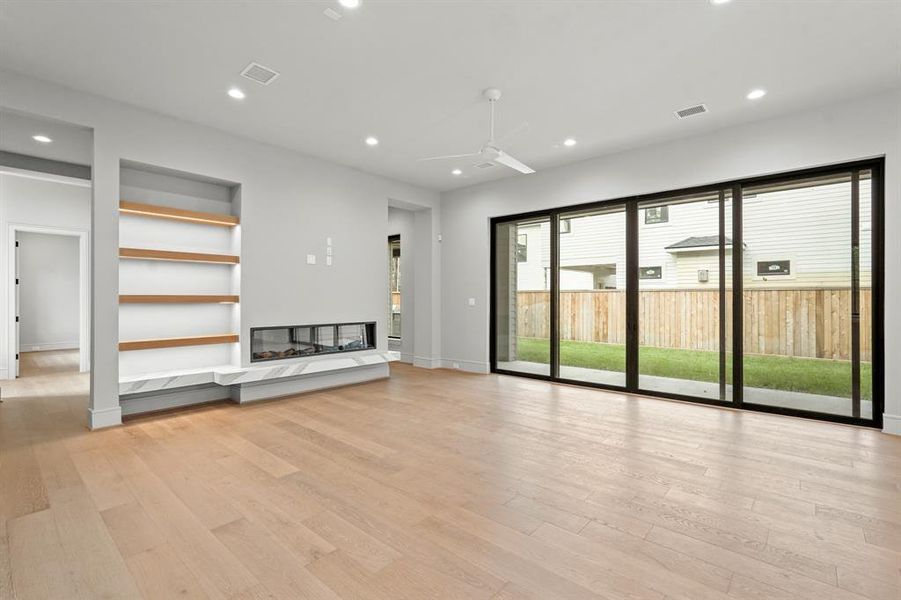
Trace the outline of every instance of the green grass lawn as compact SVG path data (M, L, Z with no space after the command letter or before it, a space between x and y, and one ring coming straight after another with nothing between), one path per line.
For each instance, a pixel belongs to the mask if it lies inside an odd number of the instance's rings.
M745 357L744 366L745 385L749 387L766 388L842 397L851 397L851 365L849 361L773 356L753 355ZM713 352L643 347L639 354L639 367L642 374L700 381L716 382L719 378L719 353ZM561 341L560 365L623 372L625 368L625 345L570 341ZM518 338L519 360L542 363L549 363L549 344L548 339ZM865 400L871 397L871 363L861 363L861 395Z

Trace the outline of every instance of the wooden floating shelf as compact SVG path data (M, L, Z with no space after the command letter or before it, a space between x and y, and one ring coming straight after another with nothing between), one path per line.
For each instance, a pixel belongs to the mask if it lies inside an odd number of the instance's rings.
M223 334L221 335L191 337L153 339L119 342L119 351L125 351L179 347L201 345L225 344L239 342L239 334Z
M239 218L235 216L222 214L202 212L155 205L146 204L122 200L118 209L123 213L156 218L182 221L228 227L233 227L239 224Z
M119 248L119 258L151 260L178 261L224 264L239 264L239 256L231 255L213 254L188 252L157 250L133 248Z
M119 302L122 304L193 304L208 303L233 304L239 302L239 296L235 295L119 295Z

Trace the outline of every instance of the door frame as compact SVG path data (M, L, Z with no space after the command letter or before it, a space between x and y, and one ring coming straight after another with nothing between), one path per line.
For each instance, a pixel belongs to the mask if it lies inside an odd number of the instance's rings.
M635 195L490 218L489 341L490 372L648 396L706 404L727 408L742 409L878 428L883 426L884 400L884 218L885 156L803 169L796 169L758 176L647 194ZM558 352L551 353L550 375L517 372L498 368L496 348L497 328L496 225L527 219L549 218L552 224L551 235L556 232L554 224L562 214L625 203L627 213L633 212L631 225L626 226L627 270L626 303L638 303L636 282L629 283L630 274L637 266L634 259L638 252L637 207L639 202L681 195L716 193L722 190L732 190L733 279L732 400L727 402L698 397L640 389L637 380L637 345L638 317L636 306L627 311L626 322L627 340L627 385L619 386L556 377ZM787 179L870 170L874 182L871 200L872 238L871 244L872 300L871 358L872 370L872 419L743 402L743 318L742 191L744 187ZM550 347L554 348L558 343L557 328L552 320ZM551 295L552 315L558 300L552 285ZM552 260L556 258L555 240L551 237ZM559 264L552 262L554 275L559 272ZM634 255L631 266L628 259L630 253ZM720 224L724 223L725 215L721 215ZM727 232L721 230L721 239Z
M16 240L18 232L77 237L79 246L79 371L83 373L90 370L90 280L91 276L90 265L90 232L85 229L62 228L50 226L21 223L8 223L7 241L8 245L8 279L7 283L8 295L7 302L8 350L10 378L18 377L18 362L16 358L19 351L19 338L16 326L17 307L16 296L17 289L16 282L17 273L16 256Z

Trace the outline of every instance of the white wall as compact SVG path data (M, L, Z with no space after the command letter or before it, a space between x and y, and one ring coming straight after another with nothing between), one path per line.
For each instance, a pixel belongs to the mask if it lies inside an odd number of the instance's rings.
M79 332L79 239L74 236L19 232L17 236L18 246L19 310L19 352L78 348Z
M415 223L415 213L411 211L392 207L388 208L388 235L400 235L401 251L400 271L401 287L401 339L399 343L390 342L391 349L401 352L401 361L412 363L414 355L415 297L415 267L413 238Z
M14 299L14 289L9 284L12 276L10 246L12 241L10 232L12 227L42 227L72 231L88 232L90 228L91 189L85 182L47 175L20 173L9 171L0 171L0 378L4 379L14 376L15 340L11 330L14 325L7 317L11 312L10 307ZM77 250L74 259L78 260Z
M425 240L422 260L426 260L425 296L416 301L437 325L416 328L416 336L430 336L421 346L431 361L437 360L440 346L438 228L439 194L310 156L239 137L13 73L0 70L4 106L92 128L94 133L93 188L93 304L92 393L89 423L93 428L121 422L118 394L118 213L120 160L128 160L241 184L241 337L247 341L251 326L362 320L379 322L379 351L387 350L385 298L387 293L385 238L387 234L387 205L402 205L418 209L415 237ZM333 237L334 265L328 268L323 262L327 237ZM316 265L306 265L304 257L312 252L320 258ZM242 348L242 363L248 359L248 348Z
M894 235L901 218L901 93L895 92L736 127L708 134L644 148L458 190L442 195L443 262L442 267L443 342L442 355L445 364L456 362L473 370L488 370L489 221L491 217L640 194L664 191L759 175L886 155L885 347L886 429L901 433L901 370L892 367L901 364L901 303L901 236ZM476 297L476 307L468 307L466 299Z

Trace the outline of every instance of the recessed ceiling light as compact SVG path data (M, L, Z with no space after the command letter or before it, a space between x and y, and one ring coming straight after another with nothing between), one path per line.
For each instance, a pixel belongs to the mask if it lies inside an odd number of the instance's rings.
M32 136L35 141L42 143L51 143L53 140L49 137L45 135L40 134Z
M458 176L462 174L462 170L460 169L454 169L452 172L453 175Z
M746 97L751 100L759 99L763 97L767 94L766 90L760 89L754 89L748 93Z
M375 146L379 144L379 140L372 136L370 136L365 139L365 143L370 146Z
M710 0L710 3L715 5L724 4L729 2L732 0Z
M360 0L339 0L339 4L345 8L352 9L358 8L360 4Z
M563 144L568 147L576 146L577 142L578 141L573 138L568 138L564 140Z
M239 88L233 87L228 90L228 94L231 98L240 100L245 98L246 94Z

